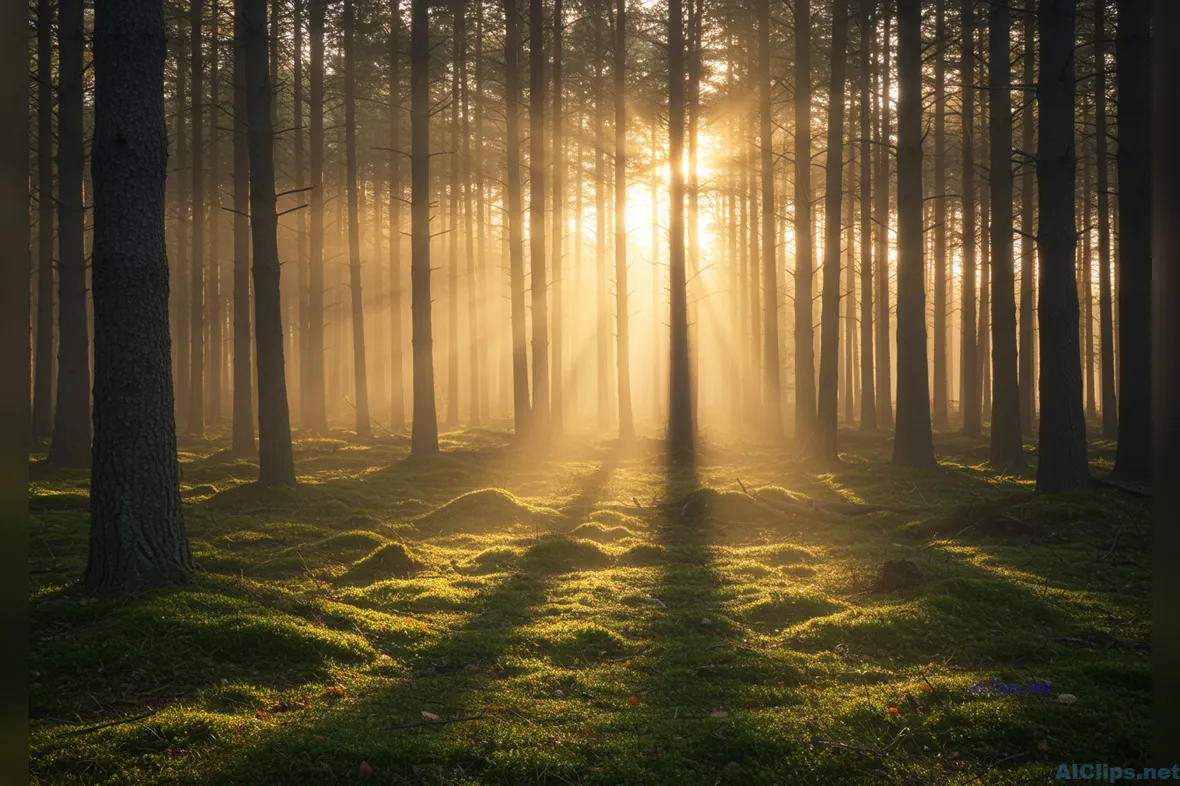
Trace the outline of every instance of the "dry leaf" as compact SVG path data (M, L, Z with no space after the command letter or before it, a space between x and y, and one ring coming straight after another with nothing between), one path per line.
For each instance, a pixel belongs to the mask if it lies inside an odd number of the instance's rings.
M435 714L428 711L422 711L421 713L423 717L429 720L439 720L439 715Z

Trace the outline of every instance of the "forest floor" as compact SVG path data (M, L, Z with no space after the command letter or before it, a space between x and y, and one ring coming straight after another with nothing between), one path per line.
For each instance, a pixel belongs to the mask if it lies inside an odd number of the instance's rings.
M613 441L569 440L540 457L513 446L503 431L472 429L442 435L442 456L410 461L407 440L302 439L296 443L299 488L268 490L253 485L257 464L228 454L226 440L181 441L184 510L197 571L190 584L121 600L89 599L78 588L88 543L87 475L32 463L31 725L34 783L43 784L673 784L1022 784L1051 782L1061 761L1145 765L1150 735L1150 534L1148 501L1113 489L1044 499L1032 495L1032 473L1001 475L987 468L985 443L941 435L937 470L903 471L889 466L887 440L843 431L841 465L819 469L792 452L744 444L708 444L694 468L670 467L658 441L642 439L625 452ZM1051 683L1051 695L978 695L969 686L991 680ZM885 560L909 560L916 567L895 584L879 582ZM1109 473L1112 445L1092 444L1094 474Z

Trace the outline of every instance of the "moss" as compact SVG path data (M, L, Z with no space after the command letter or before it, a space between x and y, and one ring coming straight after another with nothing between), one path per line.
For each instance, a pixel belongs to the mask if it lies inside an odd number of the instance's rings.
M592 541L556 536L552 536L540 540L528 549L523 558L523 564L531 571L542 574L553 574L584 570L593 570L605 568L612 562L610 555Z
M346 580L356 582L369 582L389 578L406 578L425 568L425 563L415 557L403 543L396 542L383 544L352 565L345 577Z

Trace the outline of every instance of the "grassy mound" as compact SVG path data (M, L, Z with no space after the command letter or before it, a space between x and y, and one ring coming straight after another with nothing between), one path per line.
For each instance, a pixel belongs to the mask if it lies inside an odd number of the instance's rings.
M418 517L414 522L420 529L433 532L442 532L460 530L485 531L489 529L510 527L517 524L548 525L559 519L561 514L551 508L529 505L509 492L498 488L488 488L469 492L455 498L438 508Z
M799 592L782 594L759 600L748 606L742 612L745 619L755 628L771 630L779 630L799 624L818 617L822 617L835 613L843 608L842 604L824 596L816 594Z
M649 544L639 544L628 549L619 556L617 562L621 565L637 567L647 567L665 563L668 558L666 550L661 546Z
M593 541L557 536L551 536L542 539L529 548L522 559L527 570L544 575L559 574L582 570L595 570L608 567L612 561L612 557Z
M343 578L351 582L369 582L392 578L407 578L426 567L426 563L416 557L403 543L395 542L382 545L355 563Z
M609 543L634 536L634 531L624 526L606 526L595 521L591 521L577 526L570 533L571 537L581 538L601 543Z
M670 518L684 520L696 520L707 519L715 522L736 524L751 523L768 523L782 519L781 514L747 494L735 491L724 491L709 487L703 487L694 490L680 498L671 501L667 508Z

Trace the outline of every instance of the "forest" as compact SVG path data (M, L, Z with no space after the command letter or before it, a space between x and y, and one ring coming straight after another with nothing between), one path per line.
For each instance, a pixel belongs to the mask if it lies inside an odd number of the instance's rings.
M7 382L19 400L20 496L27 499L29 782L38 784L555 783L1026 784L1059 778L1063 761L1171 767L1161 696L1180 682L1155 644L1180 623L1160 616L1180 546L1160 534L1180 509L1180 419L1171 409L1180 328L1177 157L1168 113L1178 78L1178 11L1166 0L759 0L328 0L31 0L11 27L22 41L6 62L19 196L4 205L21 220L0 242L14 259L2 311L21 334Z

